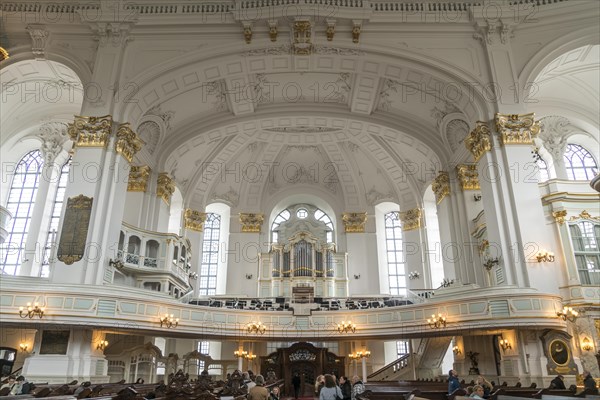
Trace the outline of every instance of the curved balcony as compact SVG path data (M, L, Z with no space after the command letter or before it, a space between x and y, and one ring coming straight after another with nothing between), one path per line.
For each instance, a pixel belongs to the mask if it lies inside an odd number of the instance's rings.
M251 335L257 340L271 340L284 341L293 338L322 341L345 337L334 328L342 321L351 320L357 327L357 332L352 334L352 338L408 338L438 336L449 336L500 329L566 329L566 322L557 317L557 311L562 309L562 299L557 295L540 293L533 289L509 287L481 288L469 287L462 291L462 296L449 295L416 304L361 310L329 310L300 316L288 311L246 310L212 307L181 303L164 294L148 296L148 292L141 289L120 287L65 285L57 287L35 278L6 277L0 282L3 298L0 312L3 323L22 326L28 322L19 317L18 308L29 302L38 302L45 305L44 324L87 327L91 316L98 326L154 334L164 334L166 328L160 328L159 316L169 313L180 319L175 332L180 337L230 338L238 340L247 324L253 321L261 321L267 328L265 335ZM432 329L426 320L429 316L439 313L446 315L447 325L439 329Z
M8 225L10 221L12 218L12 213L9 212L5 207L1 206L0 207L0 245L4 243L4 242L8 236Z

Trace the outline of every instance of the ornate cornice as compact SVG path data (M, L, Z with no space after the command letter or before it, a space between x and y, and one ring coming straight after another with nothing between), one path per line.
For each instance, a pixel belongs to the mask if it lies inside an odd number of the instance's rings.
M146 192L147 188L148 179L150 175L151 170L149 166L145 165L146 166L131 166L129 174L128 185L127 191L135 192Z
M198 232L203 232L203 226L207 218L207 214L199 211L194 210L187 208L189 209L185 209L184 216L184 228L190 230Z
M503 145L516 144L522 144L531 145L534 138L540 133L540 125L539 121L535 121L535 113L523 114L504 114L496 113L495 118L496 129L500 136L500 140Z
M560 225L562 225L565 223L567 214L567 210L559 210L561 211L556 211L552 212L552 215L555 221L556 222Z
M129 123L124 123L119 125L116 135L117 138L115 142L115 151L120 154L130 163L131 163L135 154L142 148L143 142L136 134L131 128Z
M440 204L443 199L451 194L449 176L448 172L443 172L442 170L432 183L432 189L435 195L437 205Z
M106 147L109 139L112 127L112 116L108 115L100 117L95 117L75 116L75 121L68 126L68 133L74 143L74 147Z
M480 186L478 177L477 164L460 164L456 166L457 175L463 191L468 190L480 190Z
M367 220L367 213L365 212L355 213L357 212L347 212L342 214L342 220L344 224L346 234L347 233L364 233L365 229L365 225Z
M168 174L167 172L163 172L159 174L157 181L157 191L156 193L158 197L161 197L166 204L169 205L171 197L175 189L175 184L174 186L173 180Z
M575 221L580 219L584 219L596 222L600 222L600 216L591 216L587 210L583 210L580 214L576 216L572 216L569 220L570 221Z
M465 144L467 148L472 154L476 163L482 157L484 153L491 150L491 135L490 130L487 123L482 121L477 121L476 126L467 136L465 140Z
M408 231L420 228L422 219L422 209L416 208L403 212L399 212L399 217L402 224L402 231Z
M241 225L241 231L248 233L258 233L261 231L261 227L264 221L264 214L246 213L239 213L239 221Z

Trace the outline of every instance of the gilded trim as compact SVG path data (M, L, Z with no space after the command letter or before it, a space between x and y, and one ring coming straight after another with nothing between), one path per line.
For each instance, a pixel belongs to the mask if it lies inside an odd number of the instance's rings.
M533 139L540 133L541 129L539 121L535 121L535 113L523 114L504 114L496 113L495 118L496 129L500 136L500 140L503 145L516 144L522 144L529 145L533 144Z
M169 205L171 197L175 189L175 184L174 186L173 180L168 174L167 172L159 173L157 181L157 189L156 193L158 197L161 197L166 204Z
M447 196L449 196L451 192L450 187L449 177L449 173L443 171L439 173L432 183L432 191L434 192L437 204L440 204L443 199Z
M75 116L74 122L68 125L68 133L71 139L73 140L75 147L100 147L106 148L111 133L113 120L111 115L108 115L100 117L95 117Z
M463 191L470 190L480 190L480 185L478 177L477 164L459 164L456 168L457 173L460 184Z
M365 226L367 219L367 212L347 212L342 214L342 221L344 224L346 234L347 233L365 233Z
M241 231L245 233L257 233L261 232L261 227L264 221L264 214L246 213L239 213L239 221L241 225Z
M476 126L467 136L465 140L465 145L474 157L475 162L479 161L479 160L486 152L491 150L492 146L491 137L491 133L487 122L477 121Z
M599 222L600 220L600 216L596 216L596 217L591 216L587 210L583 210L578 216L573 216L568 220L571 221L575 221L580 219L591 220L589 221Z
M130 123L124 123L119 125L116 135L117 138L115 142L115 151L120 154L130 163L132 162L134 156L142 147L144 143L136 134L130 127Z
M147 188L148 179L151 171L150 167L146 165L147 166L131 166L129 174L128 185L127 190L133 192L146 192Z
M184 216L184 228L192 231L201 232L203 231L203 226L207 218L207 214L199 211L194 210L187 208L189 209L185 209Z
M0 48L0 61L3 61L8 59L9 58L10 58L8 51L5 48L1 47Z
M567 210L559 210L561 211L556 211L552 212L552 215L555 221L556 222L560 225L562 225L565 223L567 214Z
M408 231L420 228L422 224L422 209L416 208L403 212L399 212L399 217L402 224L402 231Z

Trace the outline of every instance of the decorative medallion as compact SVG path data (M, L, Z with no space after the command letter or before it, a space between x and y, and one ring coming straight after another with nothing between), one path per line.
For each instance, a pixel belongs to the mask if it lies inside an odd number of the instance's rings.
M440 204L443 199L450 194L450 187L449 176L448 172L440 172L438 176L434 180L432 183L432 189L435 195L437 205Z
M408 231L420 228L422 219L422 209L416 208L404 212L400 212L399 215L402 225L402 231Z
M458 177L461 187L463 191L468 190L480 190L480 183L479 185L477 166L476 164L459 164L456 168Z
M540 132L540 123L534 119L535 113L523 114L504 114L496 113L495 117L496 129L497 130L503 145L514 144L525 144L529 145L533 144L533 140Z
M167 172L163 172L159 174L157 181L157 193L156 191L157 196L161 197L166 204L169 205L171 197L175 189L175 184L174 186L173 180L168 174Z
M68 199L58 246L57 259L69 265L82 259L86 248L86 242L93 202L93 198L87 197L82 194Z
M482 157L484 153L491 150L491 137L490 130L486 122L481 121L477 121L476 126L465 139L465 144L467 148L472 154L476 162Z
M69 124L68 133L76 147L106 147L111 133L112 125L112 116L108 115L100 117L95 117L75 116L75 119L73 123Z
M203 231L203 226L207 218L207 214L199 211L194 210L187 208L189 209L185 209L184 216L184 228L192 231L201 232Z
M146 165L147 166L131 166L129 174L128 185L127 190L134 192L146 192L147 188L148 179L151 171L150 167Z
M365 225L367 220L367 213L363 212L359 213L353 212L342 213L342 220L344 224L346 233L364 233L365 229Z
M556 222L561 225L562 225L565 223L567 214L567 210L559 210L561 211L556 211L552 212L552 215L555 221Z
M315 361L316 359L316 354L312 353L305 349L298 349L298 350L294 352L289 355L289 360L292 361Z
M130 123L124 123L120 124L116 134L115 151L120 154L130 163L131 163L135 154L142 148L143 142L130 127Z
M239 213L239 220L242 228L241 229L242 232L251 233L257 233L261 231L261 227L264 221L264 214L246 213Z

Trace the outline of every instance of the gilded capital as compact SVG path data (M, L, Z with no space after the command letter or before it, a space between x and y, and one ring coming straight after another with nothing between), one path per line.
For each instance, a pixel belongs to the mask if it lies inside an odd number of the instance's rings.
M540 125L539 121L535 121L535 113L523 114L504 114L496 113L495 118L496 130L500 136L500 140L503 145L514 144L525 144L530 145L533 143L533 139L540 133Z
M440 172L438 176L434 180L432 183L432 189L435 195L437 205L440 204L443 199L450 194L450 187L449 176L448 172Z
M346 234L347 233L363 233L365 230L365 226L367 219L367 213L365 212L358 213L352 212L342 213L342 220L344 224Z
M115 144L115 151L120 154L130 163L131 163L135 154L142 148L143 142L131 128L129 123L120 124L116 134L117 138Z
M403 232L404 231L408 231L420 228L422 219L422 209L416 208L403 212L399 212L399 218L401 222Z
M157 196L161 197L166 204L169 206L171 197L175 189L175 184L174 186L173 180L168 174L167 172L159 173L157 181L157 193L156 191Z
M187 208L189 209L185 209L184 216L184 228L187 229L198 232L203 232L203 226L205 222L207 217L206 213L194 210Z
M112 128L112 116L107 115L100 117L95 117L75 116L75 121L68 126L68 133L71 139L73 140L75 147L106 147L109 140Z
M465 144L467 148L473 155L476 163L482 157L484 153L491 150L491 135L490 130L487 123L482 121L477 121L476 126L467 136L465 140Z
M480 190L480 186L478 177L477 164L459 164L456 168L458 177L461 187L463 191L468 190Z
M150 175L151 170L149 166L131 166L129 174L128 185L127 191L138 192L146 192L147 188L148 179Z
M552 215L555 221L556 222L560 225L562 225L565 223L567 214L567 210L559 210L561 211L556 211L552 212Z
M244 232L256 233L261 231L261 227L264 221L264 214L246 213L239 213L239 221L241 225L241 231Z

